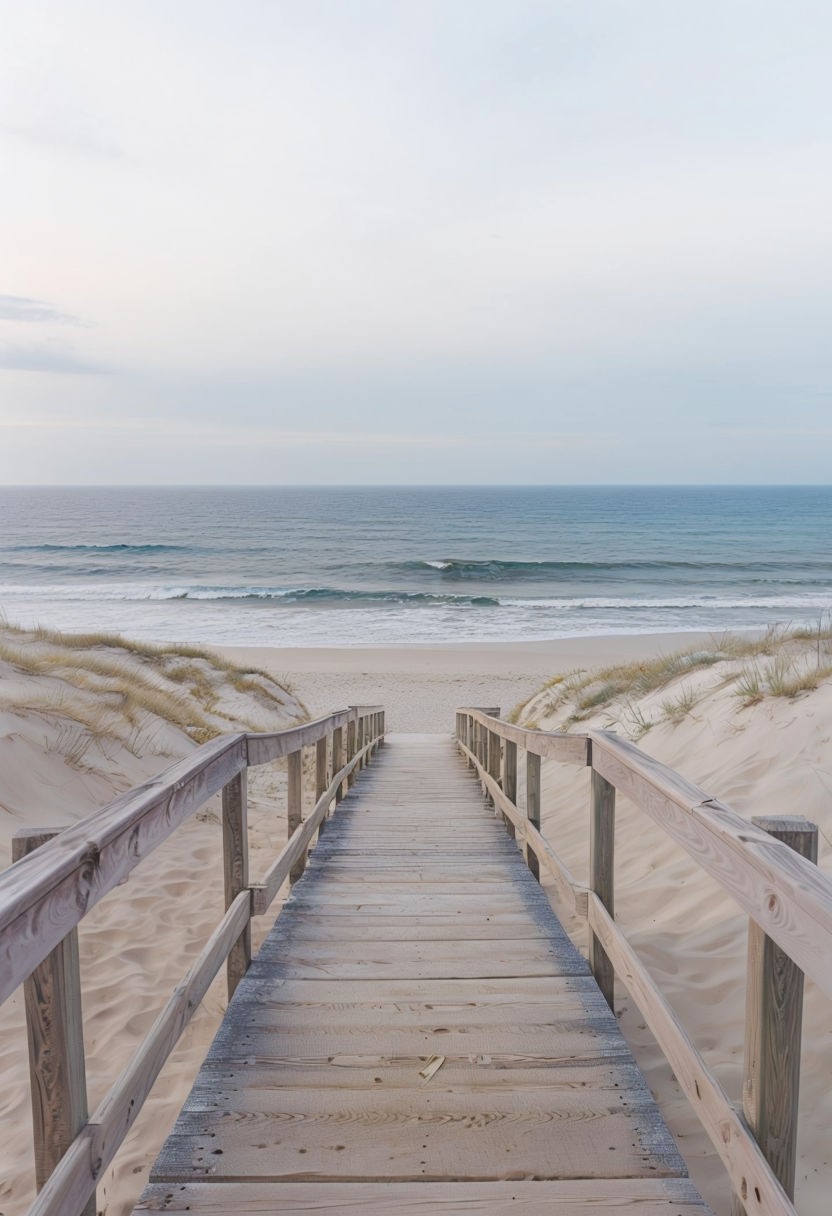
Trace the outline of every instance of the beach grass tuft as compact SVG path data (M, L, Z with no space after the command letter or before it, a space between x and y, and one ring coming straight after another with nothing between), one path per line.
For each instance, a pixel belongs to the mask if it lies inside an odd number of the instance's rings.
M815 628L775 624L755 638L727 633L713 636L707 648L689 647L648 659L619 664L592 671L576 670L551 677L530 700L514 708L511 720L527 725L529 716L549 721L549 728L567 731L601 714L605 727L619 726L635 739L659 723L675 726L690 716L705 694L703 672L717 668L708 687L731 686L744 707L757 704L767 697L793 698L813 691L832 676L832 617L824 613ZM654 695L665 691L669 694L657 703Z
M109 738L119 740L132 754L164 750L163 728L174 727L196 743L203 743L230 729L261 730L284 724L288 707L293 721L308 716L300 703L268 673L256 668L238 667L222 657L196 647L152 646L108 633L67 634L42 627L30 630L4 623L0 627L0 660L21 678L5 681L0 691L0 706L13 711L28 710L58 721L57 746L72 767L82 766L90 751Z

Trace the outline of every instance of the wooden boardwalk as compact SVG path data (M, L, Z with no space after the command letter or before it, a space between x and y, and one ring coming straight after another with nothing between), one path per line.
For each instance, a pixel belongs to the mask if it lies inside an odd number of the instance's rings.
M174 1130L165 1145L136 1211L377 1214L478 1213L528 1215L556 1206L559 1214L616 1210L698 1216L707 1214L626 1044L584 961L564 933L542 891L447 736L393 736L329 822L275 927L241 983Z

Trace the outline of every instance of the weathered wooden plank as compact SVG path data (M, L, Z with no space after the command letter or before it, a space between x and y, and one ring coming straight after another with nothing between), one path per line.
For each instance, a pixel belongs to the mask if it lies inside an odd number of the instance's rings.
M441 940L467 941L481 939L498 941L513 938L551 938L550 927L531 924L525 914L498 914L486 916L438 915L404 916L385 913L383 917L377 917L371 929L375 941L406 941L411 939L430 942ZM342 911L339 915L303 913L293 907L281 913L281 924L286 940L297 940L362 941L367 940L369 929L367 912Z
M230 1102L242 1090L275 1089L346 1089L366 1091L381 1088L423 1088L425 1055L387 1057L376 1054L339 1053L324 1057L299 1058L250 1054L230 1062L209 1056L193 1090L194 1098L210 1105L212 1092L217 1107L221 1093L228 1093ZM430 1084L431 1088L454 1092L494 1091L499 1093L562 1087L613 1091L625 1101L630 1091L648 1097L643 1079L625 1051L612 1049L594 1057L588 1052L576 1057L506 1054L449 1056Z
M357 1180L500 1179L516 1175L549 1178L607 1178L623 1176L678 1176L685 1168L652 1102L623 1105L612 1095L579 1090L537 1091L533 1094L449 1094L423 1086L421 1090L325 1091L303 1090L272 1093L269 1111L184 1111L152 1172L152 1181L215 1179Z
M626 1050L615 1028L595 1030L588 1019L559 1023L555 1030L544 1022L540 1026L472 1025L465 1027L445 1027L441 1019L436 1020L439 1028L411 1026L365 1029L346 1026L270 1027L265 1024L248 1026L232 1019L218 1044L225 1060L264 1059L307 1061L341 1056L392 1059L429 1056L437 1054L464 1059L471 1055L501 1057L529 1066L546 1066L546 1061L604 1060L628 1058Z
M505 943L480 943L484 948L475 951L476 942L442 941L424 944L412 941L396 942L335 943L331 946L303 941L294 942L289 946L265 946L250 969L256 979L265 967L301 977L324 976L350 978L395 978L429 979L438 977L479 978L549 974L584 974L587 962L573 949L555 948L547 941L538 939L530 942L515 940Z
M341 894L308 886L306 890L291 896L291 906L306 910L343 908L355 911L370 911L377 908L380 915L420 915L430 913L480 912L484 915L495 912L521 912L535 901L521 893L504 893L498 897L489 895L441 892L431 895L421 890L407 895L393 889L377 892L367 887L358 892L352 888Z
M175 1184L151 1184L143 1194L135 1212L189 1212L193 1216L227 1216L231 1212L246 1216L271 1216L278 1211L284 1216L426 1216L540 1216L543 1211L565 1216L592 1216L600 1212L625 1216L706 1216L709 1211L690 1182L684 1179L620 1178L613 1180L525 1181L473 1183L345 1183L335 1187L323 1187L314 1183L222 1182Z
M353 885L359 882L378 888L389 886L407 887L417 885L423 888L427 884L437 884L444 886L448 883L474 885L480 888L487 883L501 887L511 880L512 865L510 859L496 859L491 862L472 863L457 865L447 861L436 862L429 860L425 862L412 861L410 865L387 867L372 865L366 867L344 864L340 860L316 859L313 872L328 884L338 885L342 884Z
M503 982L505 987L495 993L480 992L481 981L453 981L458 987L464 984L463 995L437 995L438 985L431 984L429 994L406 982L287 980L271 977L249 982L232 1016L241 1025L250 1017L253 1025L271 1024L280 1029L321 1024L329 1028L389 1026L399 1028L417 1025L421 1028L513 1025L552 1026L581 1021L592 1034L599 1029L612 1033L618 1026L590 977L511 977ZM537 989L531 981L543 978L551 982Z
M583 976L492 977L475 979L437 978L426 988L409 980L392 978L381 980L305 979L267 973L257 979L247 975L245 990L238 995L238 1003L244 1003L250 991L256 1000L259 993L269 993L284 1003L316 1004L321 1001L349 1009L352 1005L407 1007L429 1004L438 1009L447 1007L468 1009L505 1007L507 1012L516 1001L519 1005L555 1006L567 994L579 994L589 1012L608 1019L612 1016L588 970ZM375 931L368 924L368 935Z

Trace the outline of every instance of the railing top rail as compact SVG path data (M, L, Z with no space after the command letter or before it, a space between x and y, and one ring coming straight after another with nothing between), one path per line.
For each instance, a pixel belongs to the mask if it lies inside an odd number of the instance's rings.
M0 1004L4 1001L37 965L106 893L125 879L133 868L243 768L277 759L308 745L367 712L366 707L351 707L279 733L228 733L208 742L149 781L130 790L69 828L0 874Z
M457 712L471 716L504 739L515 742L537 754L558 759L574 759L585 749L585 763L657 822L722 887L828 996L832 997L832 881L812 863L661 762L610 732L594 730L576 736L524 729L486 716L480 711L464 707ZM575 755L569 755L567 739L576 745Z
M828 996L832 996L832 880L809 861L664 764L642 752L637 746L606 731L590 731L591 767L649 815L697 861Z
M460 714L467 715L508 741L523 747L527 750L542 757L585 766L589 763L588 735L535 730L512 724L494 715L499 712L473 707L462 707L456 711Z

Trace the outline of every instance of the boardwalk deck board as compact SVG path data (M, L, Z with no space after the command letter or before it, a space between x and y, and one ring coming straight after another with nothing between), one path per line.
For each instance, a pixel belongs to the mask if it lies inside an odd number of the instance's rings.
M707 1214L606 1002L519 854L446 737L402 736L391 740L344 799L259 954L242 980L178 1122L163 1149L137 1211L332 1213L480 1213L528 1216L551 1204L568 1216L597 1210ZM428 1082L420 1073L431 1055L444 1059Z

